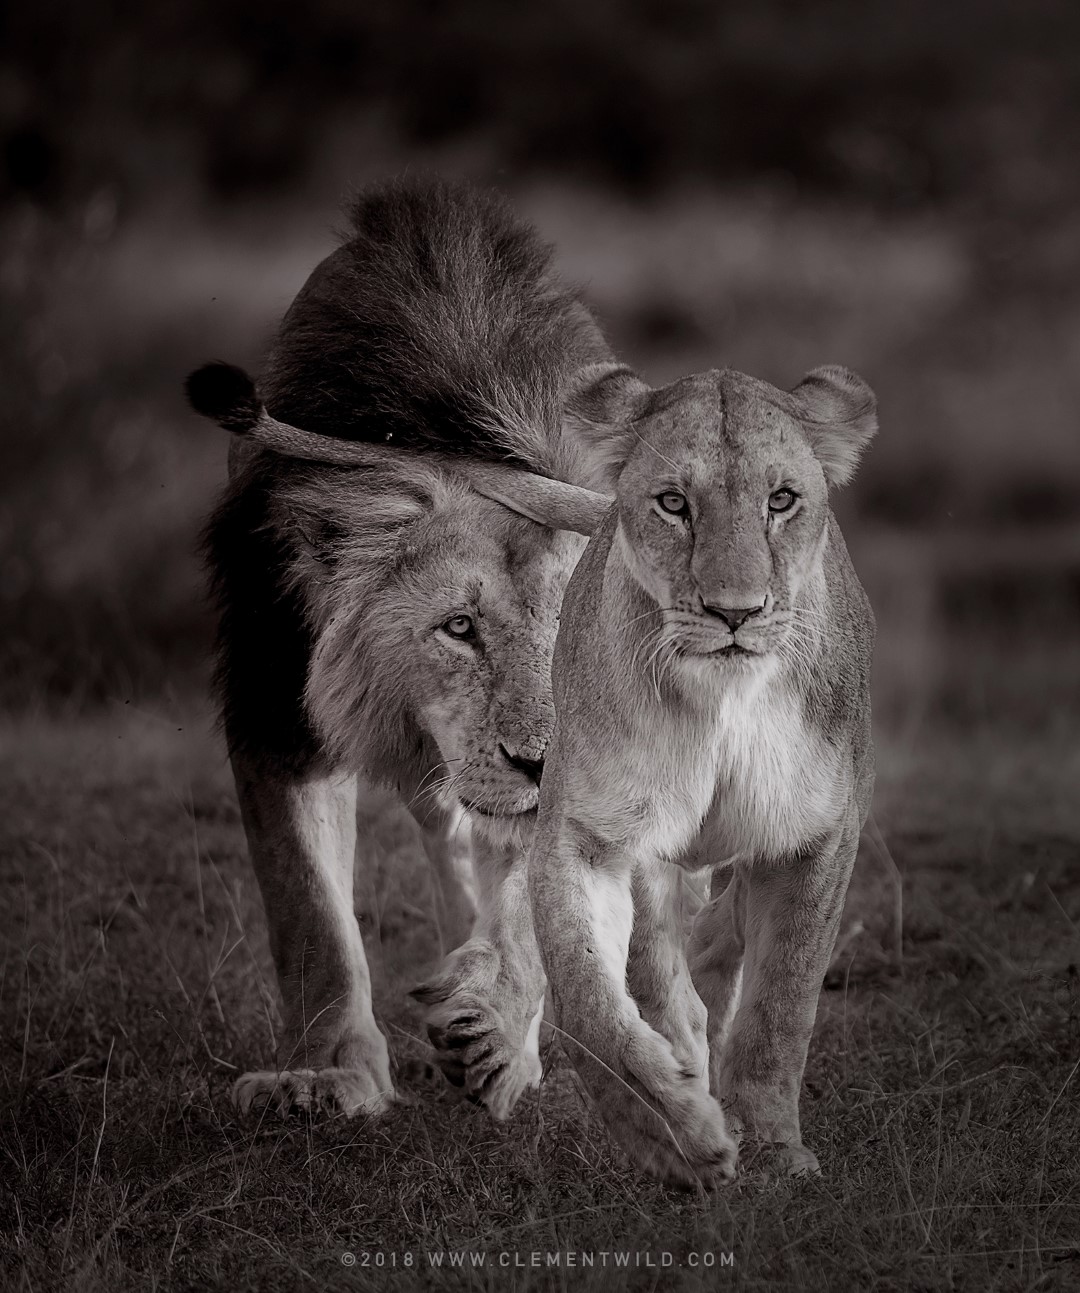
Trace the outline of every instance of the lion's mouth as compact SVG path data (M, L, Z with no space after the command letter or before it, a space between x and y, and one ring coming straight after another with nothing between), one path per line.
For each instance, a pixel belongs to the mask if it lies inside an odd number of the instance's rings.
M490 808L462 799L460 804L468 811L489 819L502 820L510 820L525 819L535 815L537 811L537 805L521 809L511 810Z

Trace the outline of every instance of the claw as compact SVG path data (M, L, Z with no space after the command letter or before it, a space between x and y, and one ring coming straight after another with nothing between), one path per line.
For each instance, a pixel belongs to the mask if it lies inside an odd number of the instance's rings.
M241 1076L233 1086L232 1101L242 1116L256 1109L275 1104L283 1118L295 1110L304 1113L323 1112L332 1116L381 1116L397 1101L393 1086L381 1085L373 1075L358 1069L327 1068L319 1070L254 1071Z

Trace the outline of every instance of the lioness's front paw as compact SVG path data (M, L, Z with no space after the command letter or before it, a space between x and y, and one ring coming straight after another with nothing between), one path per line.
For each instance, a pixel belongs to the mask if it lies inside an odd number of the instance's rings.
M476 938L451 954L435 978L413 990L412 996L427 1007L424 1020L437 1062L446 1079L500 1120L507 1118L526 1087L539 1085L542 1069L539 1054L539 1029L543 1013L544 982L527 987L524 975L514 973L491 943Z
M295 1112L351 1117L363 1115L379 1116L387 1112L396 1099L394 1090L388 1079L379 1079L361 1069L324 1068L319 1070L309 1069L251 1071L241 1076L233 1085L232 1101L241 1114L270 1105L283 1117Z
M756 1142L744 1142L741 1151L740 1167L748 1174L758 1174L767 1180L773 1177L821 1175L821 1169L816 1154L800 1143Z
M684 1187L713 1186L734 1179L739 1148L727 1129L721 1105L703 1089L698 1075L677 1062L668 1041L642 1022L626 1036L622 1049L624 1071L619 1074L590 1054L574 1055L575 1065L614 1138L637 1166L663 1182Z

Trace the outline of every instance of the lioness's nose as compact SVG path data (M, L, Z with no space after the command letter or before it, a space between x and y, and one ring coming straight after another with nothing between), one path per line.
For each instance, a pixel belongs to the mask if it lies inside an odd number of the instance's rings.
M703 608L708 614L713 615L723 620L733 633L751 617L761 613L765 605L765 599L754 605L738 607L716 607L703 602Z
M513 751L504 744L500 742L499 750L510 765L523 773L539 786L541 781L544 764L543 758L535 759L523 756L518 751Z

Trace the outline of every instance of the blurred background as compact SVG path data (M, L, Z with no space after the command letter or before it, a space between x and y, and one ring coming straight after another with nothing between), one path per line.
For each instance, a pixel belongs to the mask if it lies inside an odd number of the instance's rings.
M0 273L5 462L0 499L0 707L26 715L204 698L211 630L196 553L198 530L224 475L225 436L185 411L179 391L186 371L211 356L256 366L277 321L310 270L335 241L341 203L363 181L422 167L501 186L557 247L565 275L582 283L621 353L653 382L706 366L731 365L788 387L816 363L839 362L859 370L879 392L883 429L857 483L839 502L850 546L879 613L878 723L900 746L931 722L964 730L1072 731L1080 695L1075 633L1080 621L1080 164L1080 8L1051 0L821 0L811 7L784 0L558 0L535 6L473 0L356 4L348 0L190 0L176 5L38 0L8 9L0 47Z

